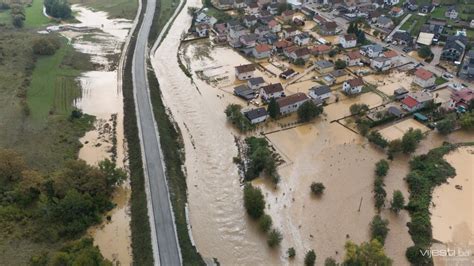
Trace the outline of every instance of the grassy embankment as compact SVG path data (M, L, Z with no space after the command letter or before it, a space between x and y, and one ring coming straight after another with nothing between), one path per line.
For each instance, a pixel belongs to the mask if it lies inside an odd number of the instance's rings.
M72 4L80 4L88 7L94 10L103 11L107 12L111 18L123 18L131 20L135 18L137 7L138 9L138 0L70 0L69 2Z
M182 167L184 163L184 154L182 154L183 146L181 136L178 128L171 119L162 101L159 83L153 71L149 69L148 77L154 114L160 134L160 141L166 167L166 172L175 219L177 232L184 265L205 265L204 261L191 242L188 231L185 211L185 207L187 200L187 190L186 177L183 171ZM159 1L157 5L156 11L159 15L155 15L149 40L150 47L162 30L168 30L163 28L175 11L179 4L178 0L168 0L164 1Z
M25 14L26 18L25 23L25 27L30 27L30 28L42 26L52 22L48 17L44 16L43 11L43 6L44 0L33 0L30 6L26 7L25 10Z

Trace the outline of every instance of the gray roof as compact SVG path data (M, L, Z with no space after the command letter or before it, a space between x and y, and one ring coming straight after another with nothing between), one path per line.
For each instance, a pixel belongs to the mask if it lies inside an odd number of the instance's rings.
M315 63L318 67L322 68L326 68L333 67L334 65L334 64L326 60L319 60L321 61L316 61Z
M254 109L244 112L244 115L250 120L256 119L262 117L267 116L268 114L265 108L261 107L260 108Z
M384 25L392 23L392 20L389 18L384 16L380 16L377 20L378 25L379 24L383 24Z
M255 92L252 90L246 85L240 85L234 88L234 94L238 96L242 97L246 99L253 99L255 95Z
M322 86L317 87L313 87L309 90L314 92L314 94L318 95L318 96L326 94L331 92L331 90L329 86L324 85Z
M262 77L255 77L248 80L248 82L252 85L258 85L266 82L264 80Z
M402 115L402 111L398 108L394 106L390 106L387 111L389 111L387 112L395 116L400 117Z

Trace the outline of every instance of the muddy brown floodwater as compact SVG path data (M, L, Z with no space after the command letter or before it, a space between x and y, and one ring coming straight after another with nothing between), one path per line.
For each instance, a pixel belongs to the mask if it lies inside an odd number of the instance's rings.
M79 152L79 158L92 165L96 165L100 161L106 159L114 159L118 167L126 167L126 153L124 139L123 116L123 99L121 90L117 87L117 60L110 60L119 57L121 48L132 25L131 21L120 19L108 19L108 14L104 12L96 12L78 5L73 5L72 9L76 14L75 18L81 21L73 26L90 27L98 31L83 33L68 31L61 33L71 41L74 48L81 52L91 55L91 60L99 70L86 72L78 78L81 88L81 97L75 101L75 105L85 113L96 116L95 128L87 133L80 140L83 145ZM130 195L130 188L128 181L123 185L117 188L113 196L113 201L117 206L105 215L111 219L105 219L103 223L90 229L89 233L94 239L94 244L98 246L105 258L121 265L132 265L129 203Z

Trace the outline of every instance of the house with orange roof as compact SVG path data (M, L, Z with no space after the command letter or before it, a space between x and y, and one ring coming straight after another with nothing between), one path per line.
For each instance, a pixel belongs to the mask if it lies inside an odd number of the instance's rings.
M353 50L355 51L350 51L346 54L342 56L342 58L345 62L346 61L347 66L355 66L360 64L361 62L362 57L361 53L357 50Z
M435 81L436 79L435 75L431 72L422 68L416 69L414 81L412 82L419 86L423 88L425 88L430 87L435 85Z
M270 45L266 44L257 44L252 50L252 54L255 58L260 59L266 58L270 57L272 48Z
M314 55L320 55L327 54L331 51L331 47L327 45L323 44L319 45L317 45L311 48L311 53Z

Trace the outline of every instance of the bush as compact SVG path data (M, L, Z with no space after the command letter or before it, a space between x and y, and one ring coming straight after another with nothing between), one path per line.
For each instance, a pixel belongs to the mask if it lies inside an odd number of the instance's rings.
M447 135L453 131L455 131L454 130L456 126L456 115L454 114L453 114L446 116L444 119L438 122L437 121L436 128L440 134L445 135Z
M270 117L274 119L278 118L278 117L280 114L280 108L278 104L275 99L276 98L271 98L268 105L268 112Z
M268 246L272 248L277 246L280 245L281 242L283 238L281 233L276 229L274 229L269 233L267 241Z
M376 167L375 172L377 176L384 177L387 175L389 169L389 165L387 161L382 159L376 163Z
M294 248L292 247L287 250L287 254L289 258L294 258L296 254L296 252Z
M34 54L39 55L53 55L59 49L61 45L59 39L55 37L48 36L44 36L38 38L33 41L33 50Z
M350 107L350 111L352 115L361 115L361 116L365 115L368 110L369 110L369 106L365 104L359 104L355 103L357 104L352 104Z
M311 192L317 196L321 196L323 193L325 189L325 185L324 187L323 183L317 182L313 182L310 187L311 188Z
M375 206L378 211L380 211L383 206L384 208L385 203L385 199L387 194L384 188L385 185L383 180L382 177L378 176L375 178L374 185L374 191L373 189L374 194Z
M247 212L252 218L257 219L261 217L264 213L265 204L265 200L262 192L260 188L256 188L254 187L249 183L247 183L244 188L244 206Z
M369 142L373 143L383 149L385 149L389 144L387 140L380 134L380 132L373 130L375 131L371 131L367 137L369 141Z
M256 127L241 113L242 106L241 106L237 104L231 104L226 107L225 111L224 111L229 121L234 125L242 132L247 132L254 129Z
M342 69L346 68L347 64L345 61L338 59L335 63L335 69Z
M269 231L272 226L272 220L271 216L267 215L268 214L263 214L259 219L259 227L261 231L265 232L265 233Z
M330 257L326 258L326 259L324 263L324 266L338 266L337 262L336 261L336 260L331 257Z
M24 18L25 20L24 16L18 15L14 15L13 18L13 22L12 20L13 25L17 28L22 28L24 24Z
M371 127L371 121L370 121L367 119L357 119L356 122L356 126L362 136L366 136Z
M311 101L307 101L300 106L297 111L298 116L301 122L307 122L315 118L321 114L323 110L322 106L317 106L314 102L310 100Z
M429 249L427 248L422 248L418 246L414 245L416 246L412 246L407 249L405 254L409 262L413 265L433 265L433 261L432 260L428 255L424 256L422 255Z
M305 256L304 263L305 266L314 266L315 264L316 258L316 254L314 250L309 250L306 254Z
M246 143L248 147L246 154L248 161L247 168L245 173L245 177L247 180L251 180L259 176L263 172L269 177L274 184L278 183L280 178L276 168L277 165L276 156L273 151L271 151L267 141L264 138L250 137L246 139Z
M432 56L432 52L429 46L423 46L418 50L418 54L421 58L425 59Z
M403 135L401 142L402 151L406 154L413 153L416 149L421 140L423 139L423 135L420 129L413 130L415 129L411 128Z
M46 10L46 13L51 16L56 18L65 19L70 18L72 13L69 3L65 0L45 0L44 2L44 6Z
M371 234L371 238L377 240L383 245L387 236L389 231L388 224L389 224L388 220L384 219L382 219L380 215L375 215L377 216L374 216L372 221L370 225Z

